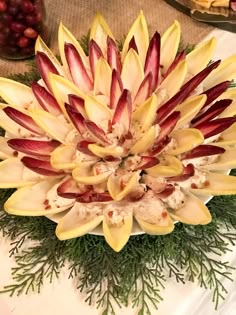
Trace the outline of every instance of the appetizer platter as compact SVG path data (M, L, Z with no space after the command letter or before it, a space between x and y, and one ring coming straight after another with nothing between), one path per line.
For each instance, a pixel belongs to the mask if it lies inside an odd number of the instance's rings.
M33 82L30 87L6 78L0 78L0 94L6 103L1 103L0 126L6 130L5 135L1 137L0 156L3 160L0 164L0 188L17 188L5 203L5 209L9 214L25 216L49 216L57 222L56 235L61 240L78 237L93 231L97 226L102 225L102 232L108 244L117 252L125 246L133 232L133 222L145 233L160 235L171 233L175 227L175 221L193 225L205 225L211 221L211 214L204 202L210 196L236 194L236 177L221 172L236 167L236 117L236 93L231 81L236 75L236 55L223 60L211 61L216 45L216 39L212 38L198 45L189 53L179 50L181 33L180 24L176 21L161 35L156 31L150 40L145 17L141 11L131 28L120 50L111 31L102 15L97 14L92 25L87 54L69 30L61 23L59 29L59 46L61 63L39 36L36 45L36 62L41 78L38 82Z

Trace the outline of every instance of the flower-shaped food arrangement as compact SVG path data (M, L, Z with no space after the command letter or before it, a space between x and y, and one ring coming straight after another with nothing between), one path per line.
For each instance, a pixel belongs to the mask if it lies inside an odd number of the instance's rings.
M0 188L18 188L5 203L5 210L10 214L28 216L44 216L61 213L55 234L62 240L81 236L91 231L101 224L106 241L116 251L120 251L129 239L132 229L134 217L143 232L160 235L173 232L175 220L188 224L208 224L211 220L211 215L200 196L236 194L236 178L220 171L236 167L236 117L236 89L229 89L230 82L236 75L236 56L211 62L217 40L213 38L196 47L192 52L186 55L184 51L178 52L181 32L179 23L175 21L162 36L157 31L150 40L146 21L142 11L132 26L120 51L108 26L102 16L96 15L90 31L89 52L87 56L74 36L61 24L59 30L59 47L62 65L39 37L36 44L36 63L42 79L29 87L5 78L0 78L0 94L6 103L1 103L0 126L6 130L5 136L1 138Z

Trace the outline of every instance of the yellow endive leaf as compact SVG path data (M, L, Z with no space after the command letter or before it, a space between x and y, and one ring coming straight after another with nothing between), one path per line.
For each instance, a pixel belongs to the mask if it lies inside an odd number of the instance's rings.
M67 61L65 55L65 51L64 49L65 43L71 44L75 47L79 54L85 67L88 74L91 73L89 62L87 57L83 49L76 38L73 35L63 24L62 21L59 26L58 35L58 42L60 55L65 71L66 72L68 77L70 78L70 72L67 65Z
M167 154L174 155L178 155L188 151L199 145L204 142L204 137L202 133L197 129L193 128L189 128L185 129L182 129L176 130L171 133L171 138L175 139L175 144L174 148L172 148L166 151Z
M161 38L161 56L160 63L163 67L163 71L166 72L166 71L174 60L177 53L180 41L181 31L179 22L175 20L173 24L167 29Z
M112 175L108 178L107 187L109 193L114 200L118 201L122 200L126 196L138 185L140 177L140 171L137 171L133 173L127 182L124 188L122 190L120 183L120 179L118 176Z
M88 118L96 124L101 127L104 128L104 124L103 126L102 123L107 122L112 119L112 111L103 103L93 96L87 95L85 98L85 110Z
M6 160L1 162L0 163L0 171L1 175L0 182L0 188L16 188L25 186L32 185L40 180L41 180L45 177L43 176L38 174L24 166L20 160L21 159L15 158L10 158Z
M194 50L193 50L188 54L187 54L186 58L188 69L188 73L189 73L194 76L195 75L204 69L208 64L212 58L214 51L216 47L216 40L213 36L213 38L196 46Z
M106 96L109 97L110 97L110 89L111 83L112 71L108 63L107 62L104 58L100 58L97 63L96 66L95 70L94 87L94 91L95 95L101 94Z
M184 201L184 205L180 208L175 210L170 209L169 212L170 215L174 220L182 222L182 223L194 225L201 224L203 225L211 222L211 215L208 209L205 205L200 199L193 195L188 193Z
M54 139L58 140L62 143L66 143L68 134L70 133L72 129L72 125L69 124L64 121L60 120L59 122L58 118L48 112L41 110L36 109L29 112L31 112L31 116L36 123L40 127L49 135Z
M168 100L169 99L178 92L180 88L184 82L185 79L187 74L187 64L185 60L183 60L183 61L179 63L171 73L163 80L158 88L157 92L162 90L166 90L165 91L168 96Z
M138 50L138 52L143 67L145 62L147 50L149 45L149 37L147 23L144 15L142 11L141 11L139 15L134 22L129 31L126 37L123 47L121 57L122 57L122 61L124 61L129 48L129 44L133 36Z
M70 81L58 75L51 73L48 74L49 78L50 86L55 97L57 101L60 106L65 117L69 120L70 120L65 108L65 103L69 103L68 96L69 94L73 94L78 96L83 99L85 98L85 94L77 87Z
M206 196L207 195L211 195L215 196L218 195L227 195L236 194L236 177L219 173L207 172L206 175L206 179L207 185L206 185L202 188L190 189L194 194Z
M200 95L197 95L191 96L188 98L182 103L176 107L176 111L180 111L181 114L179 119L176 124L175 129L183 128L185 126L194 118L201 109L205 103L207 99L207 96L204 94Z
M132 115L132 119L133 121L137 121L140 123L141 127L142 130L145 131L149 129L152 125L155 119L155 115L158 108L160 104L161 100L162 99L155 94L152 94L143 104L139 106L135 112L134 111Z
M157 136L157 130L156 126L152 126L144 133L143 137L138 140L130 149L130 153L135 155L136 154L144 153L145 152L149 149L151 148L154 143Z
M180 160L173 156L169 155L165 155L163 160L158 164L153 167L146 169L146 173L154 177L160 177L158 176L168 177L177 176L181 174L183 170L183 166Z
M56 57L43 40L39 35L35 43L35 53L40 52L41 52L45 53L50 60L56 68L60 75L65 76L66 76L66 74L62 66Z
M227 170L236 168L236 148L225 147L226 151L223 153L219 155L218 159L214 162L210 164L207 164L201 167L210 170L218 171L219 170Z
M32 216L40 216L58 213L66 210L73 206L74 202L74 199L70 199L64 198L57 196L57 204L50 202L50 197L48 196L48 192L55 187L57 187L61 180L55 179L51 180L43 181L34 185L21 188L16 191L12 195L7 201L4 206L6 211L11 214L15 215ZM59 206L60 202L63 205ZM47 203L44 201L47 200Z
M133 215L131 210L128 214L124 216L122 221L120 225L111 224L109 220L109 218L107 214L105 214L103 221L103 231L106 241L111 247L114 251L119 252L125 245L128 241L132 230L133 222Z
M229 57L223 61L221 63L218 67L211 72L203 82L204 90L206 90L222 82L227 80L231 80L235 78L236 76L236 55L234 55Z
M131 95L134 97L136 95L139 88L144 78L144 72L140 57L139 56L134 49L131 48L128 52L125 57L121 74L121 78L123 83L123 87L131 92Z
M40 108L40 106L37 101L30 87L16 81L2 77L0 77L0 96L3 100L14 108L18 109L39 108Z
M81 236L90 232L101 223L103 219L103 215L91 210L88 205L76 202L70 211L61 219L60 219L56 229L56 235L60 240L64 240L73 238ZM99 207L102 204L95 204Z
M106 55L107 45L107 36L111 37L114 41L115 40L113 35L107 23L104 18L101 14L97 13L93 21L90 31L90 40L92 39L98 44L102 51L104 55Z

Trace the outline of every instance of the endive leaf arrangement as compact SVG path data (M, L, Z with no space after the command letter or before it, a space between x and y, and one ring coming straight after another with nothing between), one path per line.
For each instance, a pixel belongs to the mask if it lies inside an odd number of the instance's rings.
M156 32L150 40L146 20L142 11L131 27L120 52L111 31L101 14L95 17L90 31L89 52L88 57L79 43L62 23L59 28L59 50L62 63L54 56L52 52L39 37L36 43L36 61L41 79L29 87L10 79L0 78L0 95L6 103L0 104L0 125L6 131L0 142L0 188L18 188L5 203L5 210L10 214L28 216L49 216L58 222L56 234L60 240L74 238L89 233L101 224L106 241L116 251L120 251L127 242L136 223L145 233L163 235L172 232L176 220L186 224L201 225L211 222L211 215L203 200L206 196L236 194L236 177L225 174L227 170L236 166L236 132L236 104L235 100L236 90L229 88L231 80L236 77L236 55L222 61L211 62L217 41L213 38L199 45L190 53L178 52L181 32L179 23L175 21L162 36Z

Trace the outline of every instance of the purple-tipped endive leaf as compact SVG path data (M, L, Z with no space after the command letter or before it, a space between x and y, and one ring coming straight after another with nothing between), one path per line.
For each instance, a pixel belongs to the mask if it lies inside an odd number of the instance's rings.
M42 135L46 133L39 127L38 126L31 117L26 114L25 114L18 110L8 106L3 109L3 110L7 115L9 117L13 120L18 124L23 127L36 134Z
M114 109L116 106L123 90L123 86L119 72L117 70L113 69L112 74L111 84L110 93L110 108Z
M122 67L121 63L121 59L119 51L117 45L114 40L110 37L108 35L107 40L107 59L108 63L113 71L114 68L118 73L121 73L121 69Z
M164 120L160 125L161 130L155 143L161 143L171 132L175 127L177 123L179 118L180 118L180 112L176 111L175 111Z
M37 52L35 58L37 66L38 69L42 78L46 84L49 90L51 90L51 88L50 83L48 79L48 75L49 73L53 73L59 75L59 73L54 65L47 55L43 52Z
M184 165L183 173L181 175L168 178L168 180L178 182L184 181L188 179L194 175L195 173L194 165L190 163L185 166Z
M221 154L225 152L225 150L224 148L212 145L207 145L208 144L204 145L200 145L196 147L182 156L182 160L187 159L199 158L200 157L209 156L219 154Z
M21 160L22 164L31 170L39 174L47 176L58 176L64 174L64 171L58 170L52 167L50 161L46 160L42 160L34 158L27 156L23 157Z
M156 90L158 83L159 76L160 58L160 40L161 42L160 34L156 32L153 36L151 40L149 45L145 62L144 71L145 75L147 75L150 71L152 74L152 91Z
M192 121L192 126L198 125L198 124L206 122L211 120L221 114L232 102L232 100L228 99L224 99L214 103L210 108L203 113L198 116L194 119Z
M77 185L76 181L71 177L69 177L69 178L60 184L57 189L57 194L62 197L65 198L72 199L77 198L83 194L87 191L88 187L87 187L83 185Z
M78 112L84 117L87 117L87 115L85 111L84 100L83 98L82 100L82 98L78 96L73 94L69 94L68 96L69 104Z
M16 139L11 139L7 141L8 145L13 149L20 152L30 155L41 156L47 156L51 154L60 144L61 143L55 140L46 141L36 140L26 139L14 138Z
M100 128L93 122L88 120L85 120L84 122L85 126L91 137L93 139L104 145L107 145L111 143L107 140L105 132Z
M68 114L72 122L81 135L82 135L86 132L86 128L84 122L84 118L75 108L68 104L65 104L65 107Z
M202 93L203 94L207 95L207 100L205 104L204 103L204 107L208 106L210 104L215 100L224 92L229 88L231 81L224 81L207 90Z
M198 85L216 68L220 65L220 60L218 60L207 67L200 72L191 79L181 87L180 91L177 93L169 100L158 109L157 114L157 120L155 121L159 122L163 120L171 111L173 111L176 106L183 102Z
M153 77L151 72L149 72L145 77L142 82L139 88L134 100L134 104L138 104L137 105L141 104L147 100L150 96L152 91L152 85Z
M103 54L100 48L96 42L92 39L89 44L89 60L92 73L93 77L95 75L95 71L97 62L102 56L103 58Z
M52 94L48 92L46 88L42 86L38 83L36 82L32 82L31 85L32 90L37 100L42 108L47 111L55 115L56 116L60 115L62 112L60 107L55 98Z
M135 50L137 54L139 53L138 50L135 40L134 36L133 36L130 41L128 46L128 50L133 49Z
M198 124L194 126L195 128L200 130L204 136L205 139L218 134L222 132L228 128L234 123L236 122L236 117L229 117L225 118L221 118L210 121L205 122Z
M181 52L177 55L172 63L164 74L162 78L163 81L177 66L181 61L183 61L186 55L186 53L187 52L183 51Z
M77 150L87 155L94 156L95 156L89 149L89 147L88 149L89 144L94 144L94 142L85 140L80 141L77 145Z
M93 88L93 83L88 74L86 70L86 68L81 57L76 49L73 44L70 44L66 43L64 48L65 50L65 55L70 73L73 80L76 86L78 86L80 90L86 93L92 90Z
M159 163L159 159L155 157L149 156L142 156L141 159L141 161L137 169L139 170L143 170L154 166L158 164Z
M113 125L117 123L123 126L123 134L127 134L129 130L131 121L132 107L132 105L131 96L129 91L125 89L122 93L119 100L115 110L112 122L112 126Z

